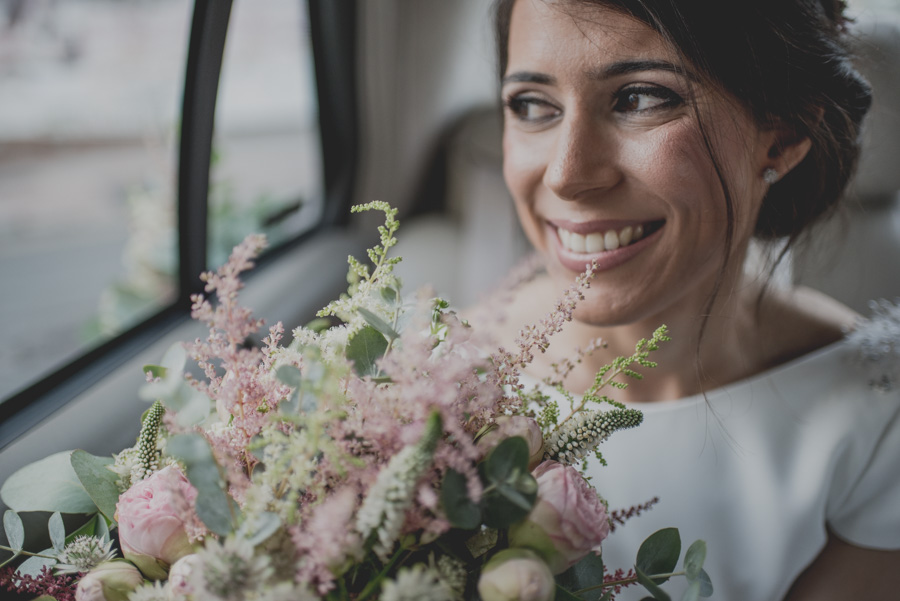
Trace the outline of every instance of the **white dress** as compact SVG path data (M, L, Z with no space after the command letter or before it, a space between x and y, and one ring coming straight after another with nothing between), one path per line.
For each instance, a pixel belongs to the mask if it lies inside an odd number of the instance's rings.
M826 525L839 537L857 546L879 549L900 549L900 308L884 306L878 316L841 341L760 375L701 396L637 406L646 415L641 427L616 433L600 447L609 465L605 467L593 461L588 470L594 485L614 509L638 505L658 496L660 501L651 510L617 528L604 543L604 562L609 570L632 567L639 544L658 528L679 527L683 551L697 538L708 542L706 567L715 588L713 599L732 601L778 601L826 543ZM616 597L621 601L648 597L646 591L635 584ZM672 579L663 587L679 600L685 579Z

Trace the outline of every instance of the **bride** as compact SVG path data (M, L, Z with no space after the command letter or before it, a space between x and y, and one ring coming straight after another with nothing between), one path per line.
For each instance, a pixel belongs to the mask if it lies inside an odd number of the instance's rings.
M615 398L642 408L646 422L635 430L617 433L601 447L610 467L590 466L593 483L615 509L660 499L646 515L617 528L605 545L604 562L610 571L630 568L637 545L658 527L678 526L685 540L706 539L715 599L896 599L900 576L900 381L894 382L900 358L898 309L885 305L879 320L865 321L838 302L808 290L778 290L743 269L750 239L793 244L813 222L835 208L857 161L859 125L870 104L870 89L853 68L841 43L845 26L841 2L798 0L735 2L659 0L499 0L496 13L504 109L504 175L526 235L545 262L546 271L512 291L505 324L534 323L593 261L597 271L571 322L530 369L537 381L550 374L552 364L601 337L607 348L584 359L566 381L571 390L587 389L598 366L618 355L630 355L636 341L666 323L672 338L653 358L660 364ZM517 332L500 324L495 335L512 346Z

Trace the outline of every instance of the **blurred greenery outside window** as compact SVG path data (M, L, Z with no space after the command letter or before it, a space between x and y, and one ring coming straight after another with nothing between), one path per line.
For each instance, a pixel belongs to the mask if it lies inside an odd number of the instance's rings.
M4 399L174 303L178 292L177 178L180 114L193 0L0 0L0 283L0 399ZM252 231L267 233L273 246L290 240L314 226L322 212L322 184L315 81L305 0L234 0L221 75L208 210L208 265L213 268L225 261L232 246Z

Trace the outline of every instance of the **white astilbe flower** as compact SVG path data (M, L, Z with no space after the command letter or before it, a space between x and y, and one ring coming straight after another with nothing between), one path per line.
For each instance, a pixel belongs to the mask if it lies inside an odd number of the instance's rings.
M367 542L374 533L376 539L373 549L382 561L387 561L395 542L399 536L406 517L406 512L415 498L417 481L431 465L436 444L442 432L440 414L434 413L429 419L422 439L415 444L405 447L392 458L386 467L380 471L361 507L357 516L356 529Z
M256 555L252 544L243 539L228 537L221 544L217 541L211 540L197 554L200 560L199 571L203 574L199 581L200 589L195 596L199 599L212 599L224 601L243 601L247 599L260 599L266 589L273 572L269 558L264 555Z
M160 581L146 582L129 594L128 601L181 601L181 597L172 597Z
M58 573L74 573L87 572L103 562L113 559L116 555L116 551L111 548L113 541L109 540L105 542L98 537L81 535L77 537L65 547L63 551L58 557L58 564L54 567Z
M575 465L615 431L638 426L644 417L640 411L633 409L614 409L609 411L583 411L575 414L555 431L546 442L545 460L555 460L562 464Z
M454 597L461 599L464 592L467 581L467 576L466 567L464 563L448 555L443 555L438 558L435 566L441 580L454 594Z
M409 568L403 568L398 571L395 579L385 581L382 587L381 601L419 601L423 600L436 601L454 601L458 598L451 589L441 578L437 570L427 567L423 564L417 564Z
M860 323L856 329L848 335L848 340L856 351L856 359L867 371L870 385L873 389L883 392L888 392L900 385L900 344L896 341L900 340L900 305L885 300L871 302L872 315L870 319Z

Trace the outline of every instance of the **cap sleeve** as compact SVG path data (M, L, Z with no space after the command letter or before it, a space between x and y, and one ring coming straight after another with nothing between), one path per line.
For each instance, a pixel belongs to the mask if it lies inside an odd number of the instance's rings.
M873 318L862 324L848 338L855 352L853 358L860 370L860 395L864 398L846 399L852 403L858 403L857 424L844 454L837 467L827 510L828 523L835 534L848 542L866 548L900 550L900 306L882 301L873 305Z

